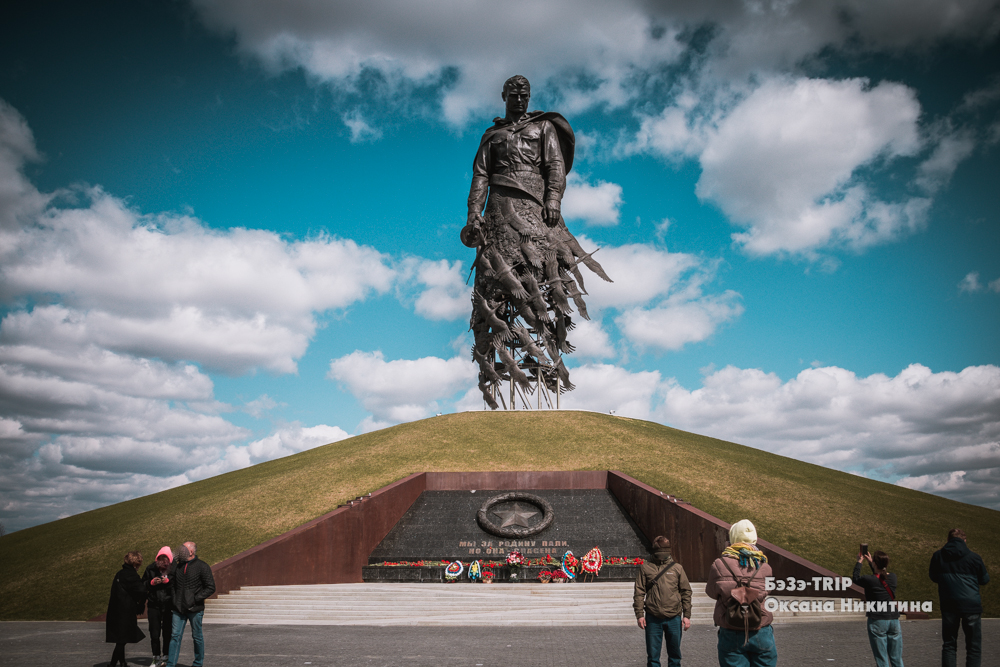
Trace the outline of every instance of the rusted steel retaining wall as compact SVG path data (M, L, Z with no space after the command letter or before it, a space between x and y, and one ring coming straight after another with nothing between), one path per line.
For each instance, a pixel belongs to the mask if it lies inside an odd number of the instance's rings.
M425 489L426 473L416 473L335 510L239 554L212 566L218 595L246 586L305 584L360 583L362 567L367 564L368 556Z
M728 543L729 524L669 495L617 471L609 471L607 487L647 538L651 541L658 535L664 535L670 540L672 555L684 568L691 581L706 581L712 564ZM863 598L861 587L853 586L847 591L832 591L814 590L812 577L825 577L832 578L842 576L759 538L757 545L766 555L776 578L792 577L809 582L809 588L795 594L810 597L850 597Z

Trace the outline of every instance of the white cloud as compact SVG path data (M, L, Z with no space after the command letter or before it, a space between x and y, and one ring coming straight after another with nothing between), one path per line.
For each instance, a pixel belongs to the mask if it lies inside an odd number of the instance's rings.
M447 121L461 125L474 113L499 105L500 84L514 72L523 73L533 80L535 93L547 87L568 111L577 112L594 105L622 106L642 93L644 83L664 65L677 62L686 49L676 36L711 24L716 34L703 57L705 71L714 79L741 78L752 72L787 69L826 48L866 52L922 47L943 38L988 39L1000 30L997 8L991 0L926 0L910 3L901 12L897 2L849 0L841 3L795 2L757 3L680 1L667 4L628 0L611 4L597 1L514 2L500 12L486 0L470 0L415 4L393 0L375 0L361 4L328 3L294 0L278 4L236 0L197 0L194 5L208 25L235 35L240 48L275 70L301 68L313 77L347 92L359 92L374 78L386 99L428 89L442 89L440 106Z
M43 196L23 175L25 162L38 159L29 127L17 112L0 100L0 301L5 307L0 333L0 482L4 489L0 517L8 527L17 528L167 488L340 439L347 434L337 426L283 426L270 436L245 444L252 433L221 416L234 408L215 400L213 382L200 368L240 373L262 369L280 373L294 372L316 329L318 313L347 307L374 294L387 292L401 276L387 256L351 241L322 236L298 241L260 230L213 230L188 215L143 215L97 187ZM458 268L424 261L420 274L424 283L449 295L450 283L433 278ZM265 395L246 404L246 412L260 416L277 405Z
M959 163L971 155L975 147L975 139L970 131L950 133L940 139L931 155L919 166L918 173L915 183L929 193L935 193L947 184L950 180Z
M351 113L346 114L341 118L350 131L350 139L351 143L360 143L379 140L382 136L382 130L376 127L370 125L359 111L356 110Z
M628 244L620 246L603 246L594 256L614 282L609 284L582 267L589 295L586 299L589 309L620 308L643 304L677 290L682 283L682 276L701 266L701 261L693 255L684 253L673 253L643 244ZM591 251L600 246L581 234L578 238L585 251Z
M970 293L979 291L983 288L979 281L979 272L969 272L958 285L960 292L966 292Z
M654 402L660 392L662 383L659 371L630 372L617 366L606 364L589 364L572 369L571 377L576 389L561 398L562 407L570 409L582 409L604 412L614 411L618 415L650 420Z
M673 253L644 244L603 247L595 257L615 282L608 283L595 278L586 282L590 296L586 297L588 309L596 322L604 309L614 309L622 312L614 320L624 338L638 347L677 350L686 344L704 340L713 334L719 326L740 316L744 310L737 292L730 290L717 294L706 293L706 285L714 279L718 263L703 260L687 253ZM583 331L589 356L599 358L611 356L609 347L597 339L585 339L593 331ZM584 235L579 238L585 249L594 245Z
M564 218L582 221L591 226L613 226L619 223L622 201L622 187L614 183L600 181L594 186L575 173L571 173L568 178L561 211Z
M599 321L585 320L581 318L574 319L575 326L568 338L575 347L574 358L579 359L601 359L615 356L615 351L609 336Z
M921 110L912 89L886 81L872 88L863 78L840 81L776 78L765 81L706 133L705 145L699 156L703 171L696 188L699 196L716 202L733 222L748 229L732 237L752 254L805 253L833 244L862 248L922 227L929 201L917 198L899 203L881 202L853 178L858 170L879 160L914 154L920 147L917 122Z
M402 359L387 361L381 351L369 352L357 351L331 361L328 377L344 385L380 423L396 423L420 419L439 412L439 402L450 398L477 382L478 371L470 358L454 357L448 360L435 357L426 357L414 360Z
M719 295L703 296L690 300L681 296L668 299L653 308L634 308L625 312L615 320L624 335L633 343L641 347L651 347L666 350L678 350L687 344L704 340L713 334L720 325L740 316L745 309L739 302L739 294L732 290Z
M0 98L0 230L17 228L22 220L33 217L42 211L48 198L41 194L24 176L22 171L25 163L38 161L41 157L36 148L32 131L23 117L5 101Z
M969 367L960 372L934 372L921 365L912 365L894 377L877 374L864 378L837 367L807 369L787 382L756 369L725 368L705 377L702 387L691 391L674 384L665 390L665 400L656 413L658 418L673 426L729 440L830 467L861 472L882 479L910 478L906 485L919 484L913 478L976 470L995 477L1000 467L1000 368L993 366ZM969 502L1000 507L1000 498L994 485L991 492L963 486L945 495Z
M988 283L988 286L991 291L998 293L1000 293L1000 278L998 278Z
M194 219L140 216L117 199L95 189L88 192L89 207L68 209L50 208L36 223L0 232L0 297L7 301L27 296L60 295L65 305L62 310L33 313L8 326L37 324L34 334L54 338L68 336L120 351L172 360L189 359L233 374L261 367L280 373L293 372L316 328L315 312L345 307L371 294L388 290L396 275L383 254L353 242L325 237L289 242L272 232L246 229L211 230Z
M431 320L452 320L468 316L471 311L471 286L466 285L466 277L462 275L462 266L460 261L450 262L446 260L433 261L410 259L407 263L400 282L411 282L424 286L414 304L415 313Z
M311 427L305 427L295 424L280 429L265 438L251 442L246 447L251 464L291 455L303 451L342 440L349 437L348 433L338 426L319 425Z

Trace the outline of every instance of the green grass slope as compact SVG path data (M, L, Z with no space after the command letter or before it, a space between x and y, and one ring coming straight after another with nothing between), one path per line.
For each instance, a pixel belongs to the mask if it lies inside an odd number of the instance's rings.
M763 538L841 574L850 575L860 541L888 552L900 579L899 598L937 601L936 589L926 577L930 554L944 544L948 529L958 526L968 531L970 547L982 555L993 576L1000 576L1000 546L991 537L1000 533L1000 512L964 504L648 422L584 412L478 412L443 416L393 427L177 488L12 533L0 538L0 620L83 620L105 611L111 580L127 550L141 549L147 564L161 545L196 540L201 558L213 564L332 510L342 503L418 471L618 469L656 488L689 500L697 507L728 522L750 518ZM1000 616L1000 582L984 587L986 615Z

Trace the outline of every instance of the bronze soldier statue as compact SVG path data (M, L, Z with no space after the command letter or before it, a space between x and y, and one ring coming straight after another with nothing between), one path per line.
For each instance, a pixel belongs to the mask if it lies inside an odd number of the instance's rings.
M471 329L476 337L472 353L480 368L479 385L485 401L494 409L499 407L494 397L501 382L510 380L529 393L539 380L551 391L567 391L573 388L561 356L574 350L566 335L573 328L571 300L582 318L589 319L583 297L586 293L580 263L605 280L611 281L597 261L583 249L566 227L560 211L567 175L573 164L575 137L567 119L555 112L527 111L531 88L526 78L518 75L506 80L502 92L507 114L484 133L473 166L473 176L468 202L468 219L460 237L466 246L477 248Z

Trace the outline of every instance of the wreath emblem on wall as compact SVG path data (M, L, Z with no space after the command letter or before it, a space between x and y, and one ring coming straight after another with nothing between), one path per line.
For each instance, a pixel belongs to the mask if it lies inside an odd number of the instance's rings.
M522 538L537 534L547 528L552 524L554 517L553 509L550 503L537 495L518 492L509 492L488 498L477 513L477 522L484 531L501 537L514 538ZM493 512L492 508L501 503L515 502L513 510L501 512ZM534 525L529 525L527 519L539 514L537 510L541 511L542 521ZM491 518L490 514L494 514L502 519L502 523L499 524ZM522 507L519 502L527 503L537 509L527 509Z

